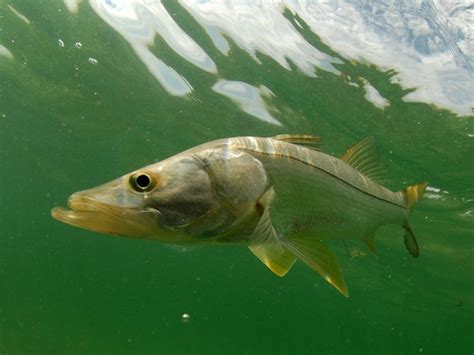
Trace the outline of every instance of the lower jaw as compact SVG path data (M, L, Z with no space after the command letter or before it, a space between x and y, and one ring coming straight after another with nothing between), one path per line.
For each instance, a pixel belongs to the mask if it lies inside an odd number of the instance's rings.
M151 239L158 231L151 215L144 212L138 212L130 210L116 211L109 213L99 210L70 210L59 207L54 207L51 212L53 218L60 221L77 227L96 232L119 236L141 237L142 238Z

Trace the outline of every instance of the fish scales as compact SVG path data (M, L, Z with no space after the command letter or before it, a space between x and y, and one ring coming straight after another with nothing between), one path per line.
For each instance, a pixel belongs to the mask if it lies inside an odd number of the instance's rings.
M379 177L381 173L380 165L376 157L372 139L366 139L350 148L340 159L313 149L319 145L319 138L306 135L289 135L283 134L272 138L248 137L227 138L202 144L184 151L162 161L141 168L100 186L72 194L68 201L68 208L54 207L51 213L55 219L79 227L102 233L181 245L247 245L251 252L277 276L284 276L298 259L320 275L346 297L349 293L336 259L324 242L329 239L359 239L366 243L369 249L375 253L374 235L378 227L387 224L398 224L405 229L404 244L413 257L419 256L419 248L408 220L411 209L423 193L427 183L414 184L398 192L392 192L369 177Z
M407 217L403 197L384 188L364 176L343 161L323 153L300 146L270 139L250 137L230 139L227 145L228 149L245 151L255 155L263 164L272 181L276 194L275 200L271 205L274 226L282 235L298 232L312 232L315 238L326 239L361 239L373 232L381 225L388 223L401 223Z
M227 144L230 148L243 150L276 158L288 158L306 165L309 167L322 171L329 175L362 192L375 198L400 207L406 210L406 202L405 198L401 192L393 192L368 178L352 167L343 161L324 153L293 144L277 141L270 138L250 137L240 137L238 138L230 138Z

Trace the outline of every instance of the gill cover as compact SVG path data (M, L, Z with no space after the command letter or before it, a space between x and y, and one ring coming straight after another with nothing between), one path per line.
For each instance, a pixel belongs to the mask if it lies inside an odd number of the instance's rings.
M207 150L195 155L196 159L200 161L210 180L214 200L217 205L215 209L211 210L207 216L201 220L195 221L194 225L200 225L204 232L202 236L220 236L221 240L230 242L235 241L240 241L245 237L251 234L258 222L262 212L259 208L258 201L268 188L269 183L266 172L261 162L250 155L240 151L223 148ZM208 228L202 228L204 224Z

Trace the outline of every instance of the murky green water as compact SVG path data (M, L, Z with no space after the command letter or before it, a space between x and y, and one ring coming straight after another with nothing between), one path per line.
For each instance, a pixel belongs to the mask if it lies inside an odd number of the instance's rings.
M133 47L85 2L74 15L59 1L0 1L0 44L10 52L0 56L0 354L373 354L470 354L474 350L473 303L473 170L472 117L460 116L424 103L407 103L401 98L409 92L391 81L394 72L384 72L371 65L345 59L320 40L298 16L287 10L284 15L310 45L334 59L330 65L342 74L315 68L316 76L310 76L289 60L287 70L273 57L257 52L256 59L226 36L228 54L219 51L199 23L182 6L170 1L164 6L176 23L202 48L216 66L191 62L178 54L161 36L155 37L151 52L185 78L185 84L171 80L168 89L153 76ZM302 133L322 136L325 151L337 155L366 136L374 136L380 153L392 176L387 186L395 191L410 183L427 180L433 188L413 212L412 223L422 250L419 259L410 258L403 245L403 231L397 227L386 227L377 234L378 257L371 256L363 244L347 242L349 256L342 244L333 244L352 296L346 299L299 262L284 279L276 278L244 247L177 248L157 243L106 237L59 223L50 217L51 207L64 204L71 192L91 187L195 145L218 138L243 135L270 136L282 133ZM377 108L365 98L363 77L391 104L383 109ZM186 323L181 317L185 312L191 317ZM191 91L187 95L175 94L180 91ZM28 21L14 14L12 7Z

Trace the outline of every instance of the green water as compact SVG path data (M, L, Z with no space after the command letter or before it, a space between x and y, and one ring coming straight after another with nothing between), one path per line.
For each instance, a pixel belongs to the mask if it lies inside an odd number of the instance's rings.
M474 351L473 300L473 170L472 117L462 117L423 103L405 103L401 98L408 92L390 81L392 74L366 64L347 61L329 48L303 24L299 30L313 46L342 60L334 66L345 75L337 75L316 69L317 78L304 75L292 64L288 71L271 58L257 53L260 64L231 41L227 57L217 50L203 29L183 8L171 1L165 4L177 23L204 49L218 67L219 74L204 72L178 55L158 36L151 51L185 77L195 90L186 98L169 95L152 75L121 36L101 20L86 3L75 16L68 12L61 1L8 1L0 0L0 43L9 49L14 58L0 57L0 354L11 354L470 354ZM245 135L268 136L284 133L298 133L322 136L325 152L337 155L366 136L374 136L381 156L390 171L389 189L398 190L407 184L425 180L446 193L420 201L412 214L412 224L422 251L419 259L410 258L403 245L403 231L397 227L386 227L377 236L378 256L374 257L359 243L347 242L349 257L341 243L332 245L343 270L351 295L347 300L310 269L298 263L284 279L273 276L245 247L176 248L157 243L107 237L59 223L50 217L51 207L65 204L70 193L91 187L200 143L224 137ZM267 123L243 111L236 103L210 89L218 79L241 81L257 87L264 84L275 95L265 98L267 110L282 126ZM391 104L382 111L364 99L364 89L348 85L348 78L365 77ZM30 20L28 25L6 6L11 5ZM71 45L78 40L84 45L79 49ZM181 320L184 313L191 315L188 322ZM88 58L97 58L97 64L90 64ZM295 18L290 12L284 13L293 22Z

